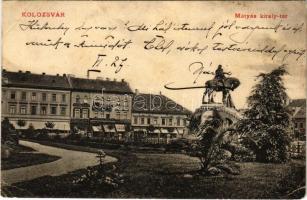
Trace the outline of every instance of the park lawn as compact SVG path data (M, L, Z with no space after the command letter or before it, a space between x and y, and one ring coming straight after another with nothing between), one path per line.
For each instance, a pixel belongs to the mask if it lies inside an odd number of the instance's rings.
M284 164L244 163L239 163L242 171L242 175L225 175L206 177L195 173L199 168L199 163L197 159L183 154L132 153L123 151L113 150L105 150L107 154L119 158L119 162L106 164L110 169L112 165L116 165L118 172L124 175L125 183L113 191L104 191L103 189L79 188L75 188L72 183L75 178L81 176L85 173L85 169L79 170L65 175L54 177L48 176L20 183L14 184L12 188L4 186L3 190L8 196L37 197L69 197L126 198L291 198L289 197L299 198L303 196L303 193L296 194L296 196L285 196L300 186L305 186L305 166L304 162L300 161L291 162ZM96 149L80 147L80 150L94 151ZM69 149L69 146L64 147Z
M297 188L299 184L305 184L305 167L303 163L272 164L254 163L240 163L242 174L237 176L233 175L216 176L208 177L199 175L195 175L191 177L187 176L188 172L192 175L194 171L200 168L197 160L189 158L183 155L151 154L142 155L137 154L137 161L130 167L126 167L125 171L129 181L119 190L113 192L106 197L112 198L285 198L285 195Z
M6 159L1 159L1 170L6 170L23 167L34 165L51 162L52 162L61 158L60 157L43 154L35 152L33 149L25 146L19 145L17 145L13 147L13 152L12 152L10 157Z

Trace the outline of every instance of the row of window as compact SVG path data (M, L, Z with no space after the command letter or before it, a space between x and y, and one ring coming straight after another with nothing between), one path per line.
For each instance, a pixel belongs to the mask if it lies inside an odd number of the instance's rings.
M139 117L134 117L133 120L134 120L134 124L138 124L140 122L141 125L145 125L145 120L146 122L146 124L158 125L158 119L156 118L153 119L149 117L145 118L146 117L140 117L140 119L139 121ZM164 125L173 126L173 118L162 118L161 121L161 125ZM176 120L176 124L177 126L181 126L181 118L177 118ZM184 120L183 121L184 126L186 122L185 120Z
M10 105L9 108L9 113L13 115L16 114L28 115L26 114L35 115L47 115L48 113L47 108L49 107L46 105L41 105L40 108L36 105L32 105L30 106L30 110L28 111L27 105L20 105L19 107L19 111L18 113L16 105ZM58 106L54 105L50 105L50 107L49 114L53 115L57 115L58 113ZM67 109L65 106L61 106L60 109L60 115L66 115Z
M89 118L89 109L87 108L82 109L76 108L75 108L73 112L74 119L75 118Z
M94 112L94 118L103 118L110 119L110 115L108 112L105 117L104 115L106 114L103 112Z
M35 101L39 100L39 97L38 97L40 93L35 92L31 92L30 95L30 100ZM14 91L10 91L10 96L8 97L12 100L16 100L18 92ZM28 93L23 91L22 93L21 91L20 98L22 100L28 100ZM48 95L47 93L41 93L41 97L40 100L45 101L47 101ZM59 94L57 94L53 93L52 95L51 93L51 101L56 102ZM62 102L66 102L66 94L61 94L61 100ZM81 100L80 95L76 95L76 103L81 103ZM83 99L86 101L89 101L90 99L86 94ZM127 100L129 99L125 96L126 97L122 100L125 102L129 101ZM119 102L120 102L120 97L116 97L116 101ZM111 97L107 97L106 100L107 101L111 101ZM5 94L5 91L4 92Z
M294 125L295 128L304 128L304 123L299 123L295 122Z
M80 95L76 95L76 103L81 103L81 99ZM86 94L83 98L83 102L88 102L90 99ZM103 102L104 100L108 101L111 101L111 97L109 96L105 98L103 96L102 98ZM115 99L116 102L120 102L121 101L120 97L116 96ZM126 102L128 101L128 98L125 94L123 101Z
M38 101L39 99L39 97L38 97L40 93L35 92L31 92L30 95L30 100L34 101ZM20 99L25 101L29 99L28 98L27 92L22 91L20 95ZM14 91L11 91L9 96L11 100L15 100L17 99L17 95L18 93ZM41 93L40 101L46 102L47 101L48 95L47 93ZM54 93L52 94L51 95L51 101L53 102L57 102L58 95ZM61 94L61 100L62 102L66 102L66 94Z
M73 117L76 118L85 118L83 119L89 118L89 109L87 108L79 109L81 108L75 108L73 112ZM94 118L103 118L110 119L110 114L108 113L107 112L104 116L104 112L94 112ZM122 117L121 118L121 114L122 113L118 112L116 114L116 119L128 119L128 112L124 112ZM100 117L99 115L100 113Z

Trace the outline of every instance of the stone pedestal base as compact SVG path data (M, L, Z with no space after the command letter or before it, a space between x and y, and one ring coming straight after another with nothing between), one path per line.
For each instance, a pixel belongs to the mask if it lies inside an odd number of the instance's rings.
M225 106L221 103L209 103L207 104L202 104L202 105L199 109L203 111L211 110L221 108Z

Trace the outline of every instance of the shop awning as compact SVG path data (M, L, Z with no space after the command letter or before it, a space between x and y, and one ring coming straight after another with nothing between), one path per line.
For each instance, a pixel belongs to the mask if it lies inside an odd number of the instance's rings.
M146 132L148 131L144 128L135 128L132 130L137 131L138 131L141 132L139 131Z
M125 132L125 125L123 124L115 124L116 130L118 132Z
M169 133L167 129L161 129L161 133Z
M176 134L179 133L177 128L173 128L175 129L171 132L168 133Z
M101 126L92 126L93 131L96 132L102 132L102 130Z
M177 130L179 134L183 134L185 132L183 131L185 130L181 129L176 128L176 130Z
M107 132L116 132L115 127L112 125L111 124L112 128L110 128L110 125L103 125L103 127L106 133Z
M152 132L155 133L160 133L160 130L158 129L156 129Z

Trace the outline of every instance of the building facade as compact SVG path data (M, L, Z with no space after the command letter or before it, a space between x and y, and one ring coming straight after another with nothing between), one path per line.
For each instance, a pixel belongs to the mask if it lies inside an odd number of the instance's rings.
M42 129L46 127L45 122L52 122L54 125L54 129L65 131L70 130L70 87L66 79L66 75L61 76L59 75L53 76L44 74L33 74L29 71L23 72L22 71L16 72L10 72L3 70L2 75L2 119L8 117L10 121L16 128L25 129L31 126L36 129ZM18 119L25 122L25 126L19 127L17 123Z
M71 88L71 129L77 131L82 131L93 134L93 136L106 136L117 137L120 135L122 138L124 133L131 125L132 99L132 91L128 83L123 80L119 81L107 79L104 80L100 78L94 79L90 79L76 78L68 75L68 80L70 84Z
M182 136L187 133L187 120L191 114L191 112L185 108L174 101L165 96L161 94L157 95L151 94L138 93L137 90L133 98L132 113L132 126L135 134L142 135L151 138L177 138Z
M99 78L95 79L78 78L72 75L58 75L34 74L28 71L10 72L3 69L2 80L2 121L6 116L16 129L27 129L30 125L35 129L45 129L48 121L54 124L53 129L67 132L84 134L95 137L123 138L138 136L157 138L176 138L187 133L187 120L191 112L186 109L172 100L161 94L157 95L133 93L128 83L124 79L119 81ZM22 127L18 126L20 120L25 121L26 125Z
M293 130L293 134L295 138L295 139L304 140L305 142L306 136L306 99L293 99L295 100L291 100L288 106L291 112L292 116Z

